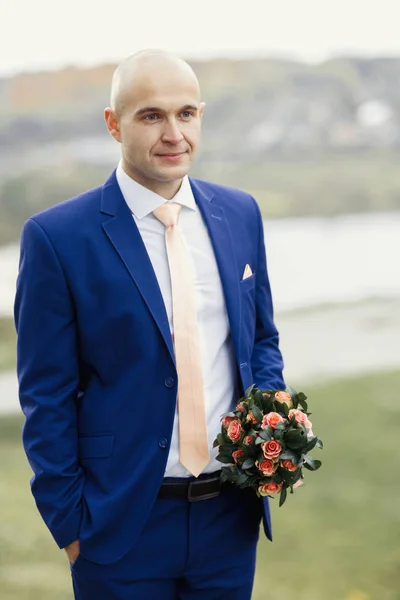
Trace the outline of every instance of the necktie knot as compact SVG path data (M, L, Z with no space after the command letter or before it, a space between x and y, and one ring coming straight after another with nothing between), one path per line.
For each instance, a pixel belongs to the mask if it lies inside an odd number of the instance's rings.
M154 216L163 223L166 228L178 224L179 217L180 211L182 207L180 204L173 202L167 202L162 205L153 211Z

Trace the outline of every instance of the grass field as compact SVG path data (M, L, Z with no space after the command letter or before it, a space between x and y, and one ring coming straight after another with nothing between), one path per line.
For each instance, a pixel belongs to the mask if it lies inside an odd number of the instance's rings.
M308 394L315 432L324 440L324 451L314 451L313 455L324 461L319 473L306 473L306 484L279 509L273 501L274 543L260 539L257 574L253 600L400 600L400 486L398 462L398 449L400 414L400 372L345 380L302 390ZM67 600L72 598L69 569L63 552L58 550L37 512L29 490L30 470L20 444L21 417L5 417L0 420L0 600Z
M0 371L15 368L16 354L15 347L16 349L16 333L13 319L8 317L0 317Z

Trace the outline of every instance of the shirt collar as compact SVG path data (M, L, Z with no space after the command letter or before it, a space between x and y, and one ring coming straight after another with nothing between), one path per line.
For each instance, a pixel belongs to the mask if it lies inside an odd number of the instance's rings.
M132 213L140 220L154 211L154 210L168 201L164 198L140 184L130 177L123 169L120 160L116 172L116 178L122 193L127 204ZM176 194L170 201L178 203L192 210L196 210L196 204L190 184L188 176L184 176L181 186Z

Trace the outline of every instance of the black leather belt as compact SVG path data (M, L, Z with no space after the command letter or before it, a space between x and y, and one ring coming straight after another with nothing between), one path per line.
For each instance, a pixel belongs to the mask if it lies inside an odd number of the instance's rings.
M158 496L165 499L172 498L182 498L192 502L208 499L216 497L227 488L226 484L221 485L220 476L221 472L220 470L213 473L201 475L197 478L192 477L184 478L165 478L160 488Z

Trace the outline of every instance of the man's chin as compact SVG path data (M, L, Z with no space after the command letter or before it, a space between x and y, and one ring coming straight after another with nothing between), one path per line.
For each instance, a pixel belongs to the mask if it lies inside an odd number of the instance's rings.
M184 167L176 165L176 166L165 169L160 169L157 174L157 180L165 182L171 182L183 179L187 175L189 171L189 166Z

